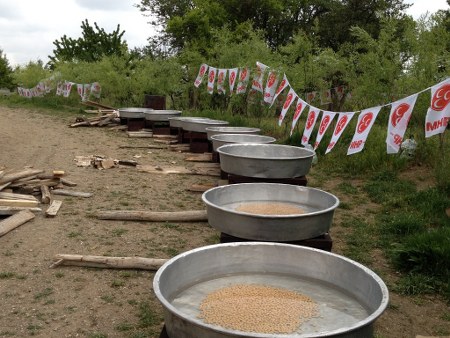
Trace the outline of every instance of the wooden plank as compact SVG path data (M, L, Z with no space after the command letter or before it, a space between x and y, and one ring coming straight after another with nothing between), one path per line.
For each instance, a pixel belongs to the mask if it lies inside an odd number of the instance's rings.
M5 174L1 179L0 177L0 185L2 185L6 183L11 182L22 179L27 177L36 175L40 173L44 172L44 170L36 169L28 169L17 172L9 174Z
M34 196L26 194L12 193L4 192L0 192L0 199L20 200L24 200L39 201Z
M37 207L39 203L36 199L36 201L27 200L9 199L0 199L0 206L11 206L16 207L14 206L21 207Z
M55 195L71 196L78 197L88 198L92 196L93 194L91 193L76 191L67 190L63 189L55 189L51 192Z
M0 185L0 191L1 191L7 187L12 183L10 182L8 182L2 185Z
M152 140L156 143L159 143L169 145L177 144L178 142L178 140L171 140L157 139Z
M60 178L62 179L60 180L62 185L68 186L71 187L77 186L77 183L71 181L64 178Z
M177 222L192 222L207 221L207 215L206 210L191 210L185 211L165 212L143 211L138 210L136 211L101 211L96 214L99 219L110 220L117 220L140 221L164 222L168 221Z
M48 209L46 210L45 215L47 217L55 217L60 208L62 204L62 201L60 200L53 200L50 205Z
M12 188L26 187L31 188L36 188L34 187L40 188L41 185L46 185L50 187L54 187L60 183L60 179L58 178L53 178L51 179L45 179L41 180L39 179L35 179L24 182L14 182L9 186Z
M35 216L31 211L25 210L23 210L13 215L2 221L0 221L0 237L4 235L12 230L25 223L34 218Z
M56 262L49 267L53 268L60 265L66 265L90 267L101 268L131 269L139 269L156 271L169 260L167 259L160 259L140 257L113 257L97 256L83 255L63 254L54 255Z
M153 137L153 133L152 132L134 131L128 131L127 133L128 137L133 138L151 138Z
M186 161L195 162L208 162L212 161L212 153L204 153L202 154L195 154L187 156L183 159Z
M176 140L178 139L178 136L177 135L173 135L167 134L169 135L162 135L156 134L152 136L154 137L153 138L157 139L161 139Z
M51 200L52 200L50 192L49 187L45 185L43 185L40 187L41 193L41 203L46 204L50 204Z
M32 212L41 212L42 210L41 208L35 207L23 207L5 206L0 206L0 215L12 215L18 213L19 211L28 210Z

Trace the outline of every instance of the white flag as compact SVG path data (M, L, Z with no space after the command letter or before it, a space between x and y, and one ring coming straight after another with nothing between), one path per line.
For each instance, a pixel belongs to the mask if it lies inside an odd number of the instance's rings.
M234 88L236 81L238 70L238 68L231 68L233 69L229 69L229 78L228 76L229 83L230 93L233 93Z
M276 91L272 100L272 102L270 106L271 107L280 93L288 86L290 86L289 82L285 74L284 74L283 78L278 87Z
M256 62L257 68L256 73L253 79L252 85L252 89L254 89L262 93L263 91L263 83L262 83L265 72L268 67L265 65L259 62Z
M340 113L331 139L325 153L326 154L332 150L350 121L353 117L355 113L356 112L352 112L348 113Z
M239 80L236 91L237 94L242 94L246 92L246 90L248 83L250 75L250 73L248 67L242 67L240 71Z
M293 89L291 88L287 96L281 112L278 120L278 124L280 127L286 114L289 108L297 95Z
M198 88L202 82L205 74L208 68L208 65L206 64L202 64L200 67L199 72L194 83L194 86Z
M294 114L291 128L290 132L290 136L292 136L294 128L304 109L307 105L308 104L299 97L297 101L295 110Z
M331 90L329 89L327 90L325 90L320 93L321 104L324 105L332 102L331 97Z
M213 94L215 80L216 74L217 69L213 67L209 67L208 76L207 92L210 94Z
M217 90L219 94L224 94L226 93L225 84L225 80L227 72L227 69L219 69L218 72L217 86Z
M275 71L270 71L268 75L268 76L264 93L264 102L271 104L274 98L276 88L277 88L278 81L277 74Z
M309 111L306 122L304 131L301 142L302 145L305 146L308 144L314 126L316 122L320 112L320 109L310 106Z
M380 110L381 110L381 106L375 107L363 110L359 115L354 135L347 152L347 155L355 154L363 150L366 141L372 127L377 117Z
M418 94L415 94L401 100L395 102L391 104L391 110L388 123L388 129L386 141L387 145L387 153L390 154L398 153L411 116L412 111L414 107Z
M315 91L313 92L308 92L306 95L306 101L309 103L314 102L312 101L316 98L317 92Z
M450 77L444 81L436 85L431 88L431 103L428 109L425 122L425 137L430 137L434 135L439 134L444 132L447 126L450 121Z
M101 92L101 87L99 83L97 82L95 82L91 84L91 86L90 91L93 96L97 98L100 98Z
M316 138L316 142L314 144L314 150L316 150L320 143L320 142L332 121L336 113L327 111L324 111L322 117L322 118Z

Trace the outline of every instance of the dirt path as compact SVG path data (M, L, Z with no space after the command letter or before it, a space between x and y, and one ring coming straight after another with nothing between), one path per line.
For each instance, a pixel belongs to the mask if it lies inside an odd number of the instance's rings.
M49 268L55 254L63 253L116 256L137 256L159 258L169 258L181 252L204 245L218 243L219 233L204 223L161 223L102 221L92 216L98 210L139 210L170 211L204 209L201 195L185 191L192 183L215 183L217 178L202 176L155 175L139 172L133 167L124 167L105 170L77 167L73 159L79 155L103 155L118 159L137 159L141 164L164 165L186 165L183 154L166 150L120 149L120 145L149 145L148 139L127 138L125 133L98 128L71 129L67 126L73 119L45 115L28 110L0 108L0 169L17 170L28 166L49 171L64 170L68 179L79 184L73 189L93 193L92 198L58 197L64 202L56 218L45 218L41 215L0 238L0 337L128 337L158 337L162 327L162 308L151 291L153 273L144 271L107 270L71 267ZM376 323L377 337L413 337L417 334L429 335L450 330L444 316L448 316L448 306L434 299L411 299L392 295L392 305ZM336 224L335 251L339 252L346 232Z

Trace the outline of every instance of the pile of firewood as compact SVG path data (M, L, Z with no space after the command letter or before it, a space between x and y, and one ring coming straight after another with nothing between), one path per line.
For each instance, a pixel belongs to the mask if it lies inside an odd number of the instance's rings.
M120 120L119 115L117 111L113 111L108 113L104 113L102 112L100 116L93 117L89 118L84 117L77 117L74 123L70 124L69 127L89 127L93 126L100 127L108 127L120 125Z

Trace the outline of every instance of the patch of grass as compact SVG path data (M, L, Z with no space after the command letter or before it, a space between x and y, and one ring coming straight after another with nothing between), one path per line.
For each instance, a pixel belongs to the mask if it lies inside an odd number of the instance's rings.
M106 334L97 332L93 332L88 334L88 338L107 338L108 336Z
M155 310L154 306L153 306L148 302L140 302L139 305L139 311L138 315L139 319L139 327L142 328L150 328L161 323L162 319L158 313Z
M111 231L113 235L113 236L118 237L119 237L124 234L128 232L128 230L123 228L116 228Z
M56 278L60 278L64 277L64 273L62 272L56 272L55 275Z
M10 279L15 277L15 273L11 272L0 272L0 279Z
M29 324L27 327L27 329L29 333L29 335L31 335L33 336L39 333L39 329L40 330L43 328L39 325L33 324Z
M0 331L0 337L7 337L16 336L16 334L10 331Z
M49 296L54 292L52 288L51 287L47 287L49 288L46 288L42 291L36 294L35 294L34 298L35 300L39 300L45 298Z
M436 280L432 276L428 276L420 274L408 274L401 278L397 284L393 287L393 291L394 291L403 295L416 296L416 295L431 294L435 292L435 288Z
M81 236L81 232L77 231L73 231L71 232L66 236L70 238L75 238Z
M131 324L126 322L125 323L121 323L115 326L115 328L117 331L124 332L132 330L135 327Z
M111 287L116 288L123 287L125 285L125 281L121 280L116 280L116 279L111 282Z
M358 193L358 188L352 185L351 183L347 182L341 182L337 187L342 193L347 194L353 195Z
M347 235L346 240L346 247L344 250L344 254L348 257L360 263L365 264L370 263L372 258L370 251L374 247L373 228L368 224L357 218L352 217L346 220L342 223L342 227L351 228L351 233Z
M163 223L163 227L169 229L178 229L181 227L177 224L172 223L168 222L164 222L166 223Z
M114 296L110 295L103 295L99 298L101 299L105 302L110 304L114 302L115 298Z

